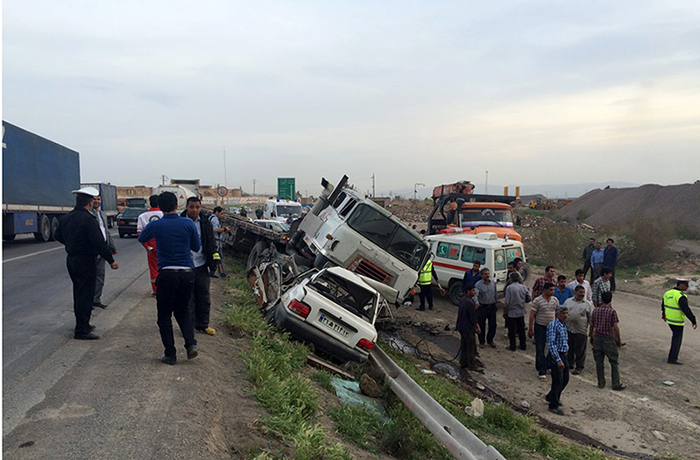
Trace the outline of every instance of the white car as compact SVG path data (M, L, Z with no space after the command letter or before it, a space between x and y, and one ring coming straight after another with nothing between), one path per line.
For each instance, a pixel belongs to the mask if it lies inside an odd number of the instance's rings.
M496 281L499 293L504 289L507 273L507 264L517 258L521 259L526 262L523 244L519 241L500 238L494 233L487 232L476 234L440 234L427 236L426 238L434 255L433 266L441 285L448 288L450 298L457 306L462 295L461 285L465 272L472 268L472 263L476 261L480 262L482 268L489 268L492 280ZM526 263L524 271L529 272L530 268Z
M287 234L291 228L286 223L275 220L263 219L260 219L252 221L257 225L274 231L280 233Z
M377 333L374 325L380 308L380 295L375 289L357 275L341 267L332 267L319 270L311 270L301 275L295 280L295 284L282 294L278 303L268 311L267 318L275 321L280 328L287 331L298 340L313 344L316 349L342 361L350 361L364 362L375 345Z

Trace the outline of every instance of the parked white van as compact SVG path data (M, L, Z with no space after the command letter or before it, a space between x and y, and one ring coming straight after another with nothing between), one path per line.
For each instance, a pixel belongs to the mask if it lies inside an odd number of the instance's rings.
M275 220L285 222L290 215L294 220L302 216L302 207L300 203L288 200L267 200L264 205L263 210L263 219Z
M477 234L438 234L425 237L431 247L431 251L434 255L433 266L442 286L448 289L450 298L454 304L458 304L462 295L461 285L465 272L471 269L474 261L479 261L482 268L489 268L491 272L491 279L496 281L500 295L504 288L507 275L507 264L517 258L521 259L526 262L523 244L519 241L500 238L494 233L486 232Z

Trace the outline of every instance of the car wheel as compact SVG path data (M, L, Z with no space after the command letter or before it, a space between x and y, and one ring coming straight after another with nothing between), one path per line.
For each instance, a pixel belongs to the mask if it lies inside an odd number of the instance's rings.
M449 287L449 295L450 299L455 305L459 305L459 303L463 295L460 282L456 281Z
M13 241L15 239L16 235L17 234L6 234L8 235L3 235L3 240L8 241Z
M119 236L120 238L124 238L125 237L125 233L124 232L120 230L119 232Z

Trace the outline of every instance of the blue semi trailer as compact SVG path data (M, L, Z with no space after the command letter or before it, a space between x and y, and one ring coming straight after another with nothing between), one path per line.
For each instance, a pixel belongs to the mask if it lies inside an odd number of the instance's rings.
M70 192L80 188L80 176L79 153L4 121L3 122L2 161L3 167L3 240L13 240L17 234L33 233L37 241L41 242L54 240L54 236L59 224L59 219L75 206L75 196Z

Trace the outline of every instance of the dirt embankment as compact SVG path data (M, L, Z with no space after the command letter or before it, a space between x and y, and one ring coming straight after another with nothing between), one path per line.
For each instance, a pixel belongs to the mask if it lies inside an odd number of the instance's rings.
M689 212L689 204L700 202L700 180L692 184L687 184L664 186L649 184L634 188L606 189L600 189L592 190L561 209L557 214L562 217L574 220L582 218L585 223L596 226L607 226L623 222L634 216L641 215L654 219L681 219L685 222L700 225L700 213L694 212Z

